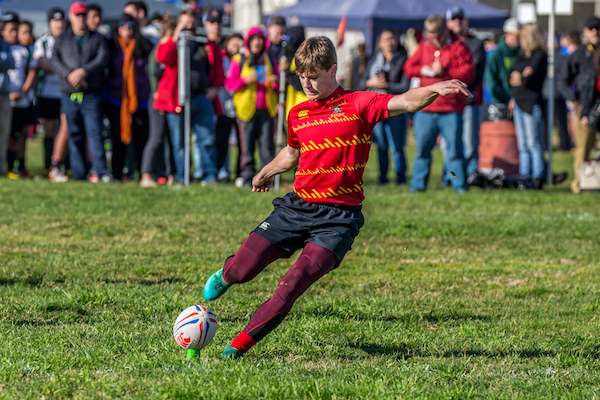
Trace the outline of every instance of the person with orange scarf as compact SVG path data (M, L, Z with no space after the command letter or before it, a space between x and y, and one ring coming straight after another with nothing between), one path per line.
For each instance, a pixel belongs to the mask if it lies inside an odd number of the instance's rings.
M150 84L147 68L149 55L152 50L152 44L140 34L139 26L136 20L127 14L123 14L114 28L109 50L108 76L105 82L104 95L105 112L110 124L110 129L113 149L112 156L112 170L113 178L117 180L123 180L123 170L127 153L127 147L131 142L134 147L138 173L141 167L143 150L149 136L148 101L150 94Z

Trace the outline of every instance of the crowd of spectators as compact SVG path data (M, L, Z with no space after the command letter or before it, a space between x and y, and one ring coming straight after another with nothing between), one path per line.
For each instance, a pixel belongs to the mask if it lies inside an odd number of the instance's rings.
M284 17L271 17L266 30L255 26L243 34L222 35L222 28L231 24L231 3L226 3L223 11L203 7L195 0L185 0L180 14L172 16L160 11L149 15L144 1L129 1L107 34L103 29L102 5L74 1L67 12L55 7L48 9L48 32L34 42L32 24L9 12L0 16L0 174L16 180L30 177L26 164L26 140L37 130L43 132L44 162L49 181L87 180L92 183L139 179L141 187L183 183L185 166L184 119L178 93L177 42L182 32L205 36L207 43L190 41L190 74L193 180L206 184L235 181L237 186L249 187L256 171L275 157L274 131L277 113L286 111L277 104L281 70L286 72L288 107L306 99L294 73L293 48L303 40L304 33L286 25ZM376 50L370 58L361 44L344 84L351 89L397 94L417 85L425 85L450 78L465 81L474 96L470 100L458 95L439 99L413 116L402 115L377 124L373 132L379 163L378 185L388 184L391 152L395 184L410 184L410 192L424 191L428 183L434 146L440 146L445 160L441 186L451 186L457 192L465 192L481 173L478 168L479 125L488 116L491 104L497 115L514 119L518 147L520 176L533 189L542 189L546 179L545 142L545 88L547 64L544 33L538 23L520 25L514 18L505 22L502 36L483 40L471 35L466 14L461 7L450 7L445 16L433 15L425 19L422 37L406 37L403 46L397 31L385 28L378 37ZM585 23L582 45L579 32L565 32L557 42L559 50L556 59L557 88L556 111L561 150L575 150L573 192L578 192L578 168L594 146L596 128L589 117L598 107L600 48L597 52L599 19L591 16ZM413 125L417 150L410 173L404 150L408 123ZM232 143L238 146L236 163L230 163L229 150ZM255 160L257 145L260 160Z

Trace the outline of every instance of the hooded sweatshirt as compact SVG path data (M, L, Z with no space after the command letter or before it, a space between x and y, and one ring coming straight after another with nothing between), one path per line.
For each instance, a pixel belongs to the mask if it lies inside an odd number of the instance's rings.
M486 65L484 77L486 86L491 95L492 103L497 104L497 103L508 104L511 98L511 87L509 84L508 75L514 64L519 53L519 48L513 49L506 44L504 38L501 38L495 50L490 55Z
M279 75L277 63L272 61L268 55L267 51L269 44L266 37L261 29L257 27L251 27L245 38L245 55L239 54L232 58L224 87L231 92L235 92L234 97L234 102L238 116L242 121L249 120L246 116L246 113L251 118L254 114L255 110L268 109L271 115L274 116L274 112L277 101L276 94L279 87L276 81L272 83L268 88L265 81L269 74ZM264 45L262 55L262 60L259 65L250 66L250 55L249 44L250 38L254 35L260 35L264 41ZM255 73L259 79L257 83L247 85L243 77ZM253 99L255 99L254 104L248 104Z

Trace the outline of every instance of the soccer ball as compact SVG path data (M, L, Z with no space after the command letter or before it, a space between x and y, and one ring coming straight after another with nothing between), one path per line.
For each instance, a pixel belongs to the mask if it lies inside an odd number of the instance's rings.
M215 315L212 311L205 307L200 305L194 305L187 308L179 314L174 324L173 333L175 340L182 348L187 349L200 350L210 343L216 333L217 327L217 320Z

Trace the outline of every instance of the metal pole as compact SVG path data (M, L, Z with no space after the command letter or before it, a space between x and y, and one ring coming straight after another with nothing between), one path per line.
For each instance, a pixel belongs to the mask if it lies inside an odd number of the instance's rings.
M552 166L553 152L552 145L554 113L555 97L554 59L555 47L555 0L550 0L551 6L549 17L548 48L548 72L547 76L548 80L548 97L547 144L548 157L547 168L546 183L548 186L552 186L553 175Z
M282 148L283 136L283 130L284 116L286 111L285 106L285 97L286 79L284 70L279 70L279 108L277 126L276 149L276 156ZM280 176L279 174L274 177L274 190L279 192L280 186ZM286 56L281 57L281 61L286 61Z
M187 35L185 31L181 31L177 45L178 49L178 96L180 105L183 107L184 117L183 129L184 131L184 183L186 187L189 186L190 178L190 123L191 119L190 98L190 79L189 75L190 67L190 53L187 41Z

